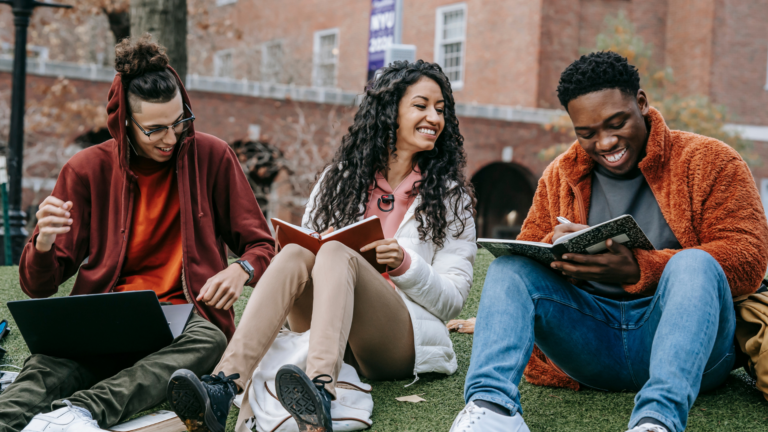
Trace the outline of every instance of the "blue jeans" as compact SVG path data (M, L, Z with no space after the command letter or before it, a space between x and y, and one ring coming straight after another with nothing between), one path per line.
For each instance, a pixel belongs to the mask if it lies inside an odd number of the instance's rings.
M471 362L465 383L465 401L486 400L509 408L513 414L521 411L519 383L535 344L565 373L585 386L608 391L638 391L628 428L633 428L644 416L659 420L676 432L685 430L689 411L699 392L715 388L727 378L734 364L734 344L735 314L728 282L720 264L707 253L693 248L678 252L668 263L653 297L629 300L614 300L591 295L573 285L557 273L531 259L515 256L500 257L491 264L486 277L476 323Z

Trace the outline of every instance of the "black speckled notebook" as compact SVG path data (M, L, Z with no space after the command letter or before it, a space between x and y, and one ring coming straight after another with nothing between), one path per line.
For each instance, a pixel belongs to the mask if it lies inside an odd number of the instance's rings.
M623 215L616 218L591 227L581 231L569 234L560 238L553 244L513 240L490 239L484 238L478 239L477 243L496 257L507 255L519 255L531 258L548 265L566 252L581 254L597 254L607 250L606 240L611 239L631 249L637 249L654 250L653 245L631 215Z

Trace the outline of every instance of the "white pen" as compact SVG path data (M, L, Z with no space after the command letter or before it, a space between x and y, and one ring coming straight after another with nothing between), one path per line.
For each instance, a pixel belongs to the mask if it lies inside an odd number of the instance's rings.
M573 223L564 217L560 216L559 216L555 219L562 224L568 224Z

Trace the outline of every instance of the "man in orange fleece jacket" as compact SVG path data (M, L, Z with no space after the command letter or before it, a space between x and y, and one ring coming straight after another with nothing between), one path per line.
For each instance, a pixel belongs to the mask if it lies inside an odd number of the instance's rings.
M605 390L638 392L629 425L632 432L677 432L685 429L689 410L700 392L715 388L723 382L733 368L735 316L732 297L757 291L768 264L768 226L754 181L748 168L736 151L716 139L668 129L661 114L649 105L647 94L640 88L638 71L617 53L600 52L581 57L563 72L558 89L559 99L570 115L578 141L548 166L539 182L532 207L518 239L551 243L563 235L630 213L656 247L653 251L631 250L609 239L607 253L596 255L566 254L549 268L521 256L504 256L494 261L488 270L476 323L473 352L465 389L466 407L458 416L451 431L528 431L521 414L518 385L524 371L529 383L575 388L581 385ZM558 224L557 217L562 216L576 223Z

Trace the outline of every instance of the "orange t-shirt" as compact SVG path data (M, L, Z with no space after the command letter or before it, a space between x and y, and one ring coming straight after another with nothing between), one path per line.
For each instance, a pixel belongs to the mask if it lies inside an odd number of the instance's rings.
M160 163L150 159L136 156L131 159L131 170L137 175L138 191L135 192L131 232L123 268L115 291L154 290L160 302L171 302L175 304L187 303L181 283L182 259L182 251L179 200L177 182L172 162Z

